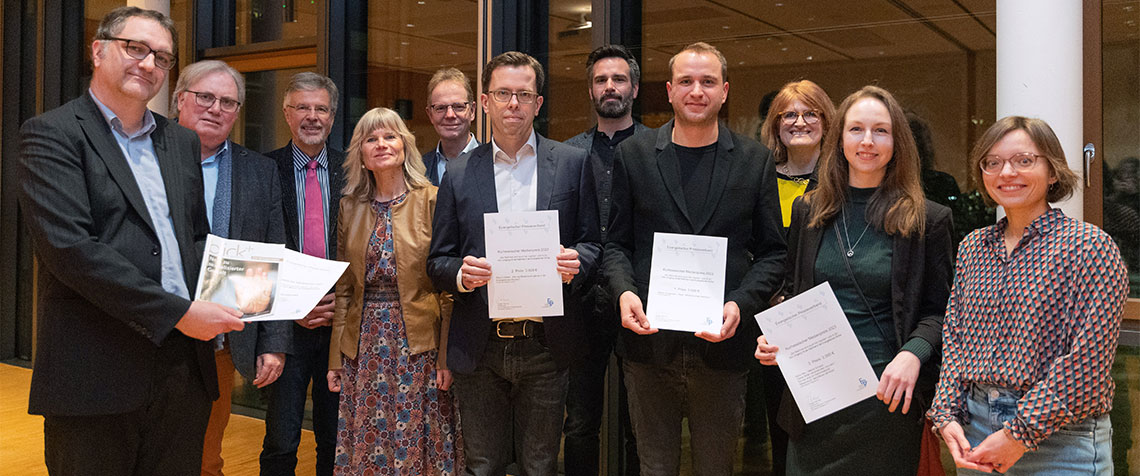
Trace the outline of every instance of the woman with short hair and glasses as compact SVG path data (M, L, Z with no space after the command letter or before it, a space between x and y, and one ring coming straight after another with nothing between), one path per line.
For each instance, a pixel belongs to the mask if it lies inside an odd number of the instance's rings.
M451 309L451 298L435 289L427 275L427 261L437 190L424 175L424 167L413 136L397 113L384 107L367 111L356 125L344 163L346 181L337 226L337 257L350 265L337 283L328 368L329 391L341 392L334 473L339 475L404 474L454 475L464 473L464 461L456 403L450 391L451 375L446 366L445 348Z
M826 136L819 171L820 186L794 202L788 240L789 296L804 292L824 282L829 283L867 358L880 380L875 399L868 399L807 424L789 391L783 394L778 420L790 437L787 458L787 475L870 475L915 476L919 461L924 409L934 388L941 345L942 321L951 281L951 213L947 208L925 199L919 178L920 166L916 146L901 107L889 92L869 85L847 97L839 107L835 129ZM775 365L779 349L760 336L755 356L763 365Z
M955 280L945 319L942 368L935 399L928 416L944 439L961 474L1000 472L1007 474L1113 474L1109 413L1115 389L1109 373L1116 353L1120 322L1128 290L1127 274L1118 248L1109 235L1095 226L1070 217L1048 204L1070 197L1079 179L1068 167L1061 143L1043 120L1012 116L1000 120L986 131L971 153L973 176L984 184L983 197L1003 207L1006 215L994 225L973 231L960 245Z

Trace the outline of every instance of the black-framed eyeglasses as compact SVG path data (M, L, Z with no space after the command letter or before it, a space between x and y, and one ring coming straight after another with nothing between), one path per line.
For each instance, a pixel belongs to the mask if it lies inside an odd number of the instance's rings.
M780 117L783 123L787 125L792 125L796 123L801 116L806 124L815 124L819 122L821 118L819 111L813 110L809 110L802 113L802 114L795 111L787 111L780 114Z
M164 70L169 70L173 68L177 61L177 57L170 53L155 50L145 43L141 41L115 37L101 38L101 40L108 41L121 41L125 43L124 50L129 57L138 60L144 60L153 53L155 58L154 62L156 66Z
M511 102L512 97L516 97L520 104L530 104L535 102L538 96L537 93L530 91L521 91L515 92L504 89L495 90L490 92L492 97L496 102L503 103Z
M229 113L235 112L242 103L230 98L222 97L218 97L211 93L194 91L190 90L185 90L186 92L194 94L196 103L199 106L207 109L213 106L217 101L222 111Z
M432 104L427 107L433 113L440 115L446 114L449 107L456 114L464 114L472 104L469 102L456 102L458 103L440 104Z
M982 157L979 166L983 173L990 175L994 175L998 174L1004 169L1005 163L1009 163L1015 171L1021 172L1032 169L1037 163L1037 159L1044 156L1027 152L1012 154L1009 158L1004 159L997 155L987 155Z
M307 116L311 113L316 113L316 115L323 118L328 117L331 113L331 109L326 106L312 106L305 104L296 106L292 105L286 105L287 108L292 108L303 116Z

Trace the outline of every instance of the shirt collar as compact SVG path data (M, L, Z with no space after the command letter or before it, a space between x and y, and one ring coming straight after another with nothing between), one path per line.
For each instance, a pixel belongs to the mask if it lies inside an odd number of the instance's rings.
M1025 241L1033 238L1037 236L1046 234L1056 227L1060 220L1064 215L1063 211L1059 208L1051 208L1033 220L1027 227L1026 232L1021 241ZM1002 217L991 230L988 238L993 244L1004 246L1003 238L1005 230L1008 226L1008 217Z
M290 146L293 152L294 165L297 170L303 170L311 160L315 160L302 151L290 140ZM327 168L328 164L327 157L327 144L324 145L315 159L318 162L319 168Z
M207 165L215 163L223 154L228 152L229 147L229 141L228 139L223 142L221 147L213 154L202 161L202 165Z
M141 128L133 134L128 134L124 131L121 119L109 108L97 98L93 92L89 89L89 94L103 115L110 127L116 132L130 139L133 139L145 135L149 135L156 127L156 122L151 111L146 108L143 118L143 123Z
M479 146L479 144L475 137L473 133L469 133L469 140L465 146L460 152L459 155L461 155L470 151ZM448 159L442 150L442 142L439 142L435 150L437 154L445 159Z
M536 154L537 148L536 141L536 134L533 127L525 144L519 149L514 159L510 158L497 144L496 140L493 137L491 142L494 162L500 162L513 165L518 163L520 159L524 158L530 154Z

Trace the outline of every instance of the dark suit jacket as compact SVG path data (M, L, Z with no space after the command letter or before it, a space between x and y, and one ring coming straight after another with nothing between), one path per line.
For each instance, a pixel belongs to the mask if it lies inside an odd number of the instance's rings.
M12 162L17 171L19 200L39 263L37 298L37 348L29 400L29 413L47 415L103 415L129 412L145 408L151 395L151 378L163 356L182 353L197 361L207 395L218 397L212 343L192 339L173 329L191 305L190 301L165 291L161 285L161 246L137 182L107 123L88 92L78 98L26 122L21 129L21 156ZM151 137L164 184L187 287L193 297L206 235L209 231L204 202L197 135L155 113L156 126Z
M432 184L438 187L440 184L440 178L437 166L440 160L445 160L439 152L438 144L437 147L433 148L422 156L422 158L426 168L425 174L426 176Z
M294 177L293 148L291 141L284 147L264 154L276 162L280 180L281 200L284 215L285 245L291 250L300 251L298 240L298 212L296 204L297 193ZM346 153L326 145L327 151L329 182L329 213L326 240L329 255L328 259L335 259L336 247L336 227L340 200L344 184L343 164Z
M428 273L436 288L453 294L454 304L447 345L447 364L455 372L471 373L478 364L493 327L488 315L487 287L483 286L470 293L459 293L456 280L464 256L486 257L484 238L484 213L497 213L497 205L491 143L480 146L450 163L439 190L434 218L431 248L428 260ZM563 286L565 315L544 318L545 340L553 357L563 367L583 352L581 337L589 310L579 298L589 287L600 256L597 211L592 174L586 152L537 135L537 210L558 210L560 239L563 246L578 250L581 270L570 285Z
M687 332L662 330L655 334L641 336L623 328L618 348L619 355L637 362L665 365L685 346L697 349L708 367L720 369L744 369L752 358L759 329L753 316L764 309L782 281L786 247L783 236L775 174L770 152L754 140L732 133L725 125L720 126L709 194L704 210L688 210L685 204L677 157L670 140L674 123L670 122L658 129L636 135L619 145L615 158L611 224L604 256L604 275L615 301L626 291L636 292L648 310L654 304L647 301L654 232L719 236L728 238L725 287L725 301L735 301L741 311L740 322L734 336L720 343L710 343Z
M281 199L281 190L276 163L272 160L231 141L231 211L229 229L229 238L268 243L285 243L285 235ZM265 353L291 352L291 335L292 327L288 321L264 321L247 323L244 330L228 333L234 366L243 376L252 381L256 371L256 356Z
M921 418L933 397L939 371L942 345L942 326L953 276L952 235L952 216L948 208L928 200L925 204L926 210L925 236L892 236L891 285L892 317L895 331L894 348L899 349L909 340L916 337L928 342L934 351L930 359L922 365L910 413ZM814 271L821 240L835 238L831 223L819 229L806 227L812 208L800 197L793 202L791 225L789 230L788 281L789 297L817 286ZM796 435L803 427L804 421L790 393L785 389L777 421L791 434Z

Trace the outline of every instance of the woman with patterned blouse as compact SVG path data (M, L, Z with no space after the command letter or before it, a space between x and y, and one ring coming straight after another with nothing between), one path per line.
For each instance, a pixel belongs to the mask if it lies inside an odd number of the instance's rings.
M1128 289L1126 270L1118 249L1109 235L1096 226L1076 220L1048 205L1071 195L1079 178L1068 168L1061 144L1049 126L1041 120L1014 116L997 121L981 138L971 154L973 175L984 183L984 196L1003 207L1007 216L994 225L974 231L960 245L955 280L944 322L943 364L934 402L928 416L944 439L962 475L996 472L1008 474L1112 474L1110 410L1115 388L1109 372L1116 353L1120 321Z
M336 475L463 475L464 459L456 403L448 389L452 380L444 353L451 308L451 297L436 291L425 271L437 191L424 175L425 167L415 145L415 138L395 111L378 107L365 113L356 125L344 163L346 181L338 219L337 257L350 265L337 283L327 380L331 391L340 392L335 469Z

